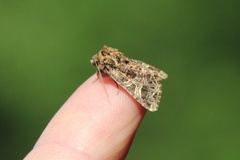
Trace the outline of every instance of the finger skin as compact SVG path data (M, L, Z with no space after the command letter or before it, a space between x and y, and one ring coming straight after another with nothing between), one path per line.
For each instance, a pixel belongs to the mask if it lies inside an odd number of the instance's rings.
M32 150L25 158L25 160L50 159L54 160L65 159L124 159L128 151L136 131L146 112L146 110L129 95L121 86L117 86L113 80L109 77L99 78L95 74L79 87L75 92L60 109L52 119L42 134Z

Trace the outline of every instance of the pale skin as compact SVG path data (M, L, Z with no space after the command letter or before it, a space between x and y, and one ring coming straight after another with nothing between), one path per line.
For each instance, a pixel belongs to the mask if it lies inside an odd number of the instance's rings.
M23 160L41 160L45 159L58 160L87 160L124 159L126 156L138 127L146 112L146 110L123 89L115 84L115 83L110 77L100 78L99 79L96 74L91 77L79 87L54 116L45 129L33 148Z

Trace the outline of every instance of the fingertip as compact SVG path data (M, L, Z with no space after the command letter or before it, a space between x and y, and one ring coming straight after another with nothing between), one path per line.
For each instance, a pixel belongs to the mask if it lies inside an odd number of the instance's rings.
M98 159L107 159L115 157L115 158L123 157L127 152L128 148L129 148L135 133L146 112L146 110L120 86L117 86L113 80L109 77L107 77L100 79L95 74L79 87L61 108L54 117L49 124L39 139L35 147L51 143L56 144L60 143L74 148L80 152L86 153Z

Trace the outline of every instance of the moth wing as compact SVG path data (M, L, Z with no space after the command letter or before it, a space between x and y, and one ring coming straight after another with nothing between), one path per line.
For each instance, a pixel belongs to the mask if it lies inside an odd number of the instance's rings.
M108 74L115 82L121 86L131 95L145 108L150 111L157 111L158 107L159 102L160 104L161 92L162 94L161 86L162 86L160 81L155 83L149 84L147 80L135 79L128 78L125 73L119 72L114 71L116 70L110 70L108 73Z

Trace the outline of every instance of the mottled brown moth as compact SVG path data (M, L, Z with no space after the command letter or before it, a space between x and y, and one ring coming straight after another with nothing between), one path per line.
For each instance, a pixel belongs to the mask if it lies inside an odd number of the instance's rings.
M129 93L144 107L150 111L157 111L161 96L162 92L162 86L161 81L169 76L164 72L154 67L141 61L132 59L126 57L117 49L106 46L104 46L97 54L93 56L90 62L95 66L96 66L98 70L98 74L100 74L103 76L110 76L117 84L121 86Z

